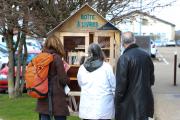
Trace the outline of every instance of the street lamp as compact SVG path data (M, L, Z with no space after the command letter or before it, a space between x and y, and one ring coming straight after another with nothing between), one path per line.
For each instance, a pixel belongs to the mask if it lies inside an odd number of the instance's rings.
M141 32L142 27L141 29L142 20L141 16L142 8L142 0L140 0L140 17L139 30L139 35L141 35L142 30Z

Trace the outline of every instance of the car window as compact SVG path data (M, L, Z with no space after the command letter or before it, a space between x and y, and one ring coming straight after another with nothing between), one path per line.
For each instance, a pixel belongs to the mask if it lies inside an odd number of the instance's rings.
M38 53L28 53L26 64L27 64L36 56L37 56ZM17 57L15 57L15 66L17 66ZM22 58L22 57L21 56L21 58Z
M4 46L0 44L0 51L4 53L8 53L8 49Z
M27 65L36 55L37 57L37 53L31 53L29 55L28 53L27 61Z

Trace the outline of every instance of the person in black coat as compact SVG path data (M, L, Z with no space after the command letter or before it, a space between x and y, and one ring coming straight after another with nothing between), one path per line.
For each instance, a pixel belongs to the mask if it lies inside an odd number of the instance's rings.
M153 86L155 81L154 72L154 65L149 54L147 53L142 49L138 47L135 43L135 38L132 32L124 32L122 36L122 42L125 49L125 50L118 60L116 72L116 80L115 101L115 120L148 120L148 117L153 117L154 111L154 101L153 94L151 88L152 84Z

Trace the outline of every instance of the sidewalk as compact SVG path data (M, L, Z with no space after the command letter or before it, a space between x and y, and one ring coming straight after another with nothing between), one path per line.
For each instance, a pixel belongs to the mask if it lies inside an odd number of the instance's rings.
M154 116L155 120L180 120L180 93L178 94L155 94L155 114Z
M155 106L155 110L154 119L157 120L180 120L180 70L178 67L177 70L177 84L175 87L173 84L173 65L172 63L166 64L163 62L159 63L155 61L154 64L155 62L155 85L152 87L154 96Z

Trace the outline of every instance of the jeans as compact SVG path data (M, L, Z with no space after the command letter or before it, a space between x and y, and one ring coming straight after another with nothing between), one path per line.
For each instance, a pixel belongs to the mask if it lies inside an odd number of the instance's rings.
M51 120L49 115L44 114L40 114L40 120ZM53 116L54 118L54 120L66 120L66 116Z

